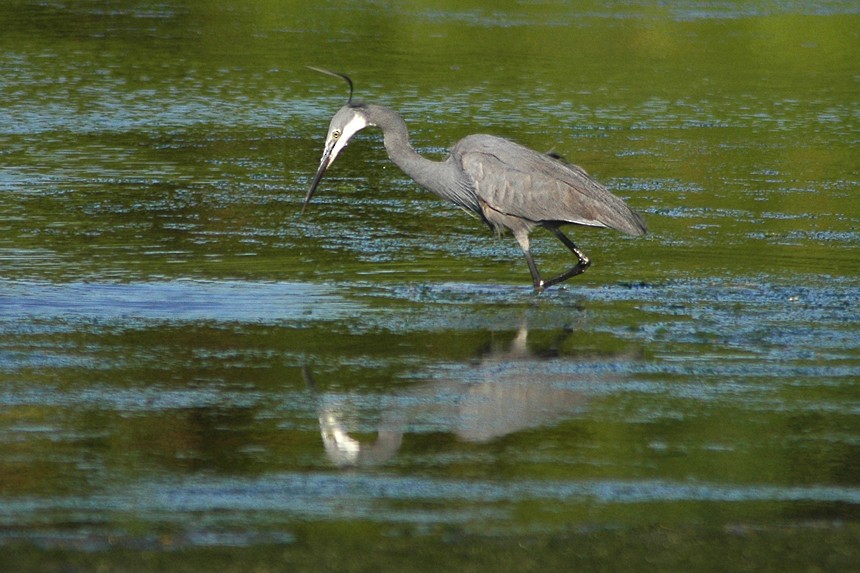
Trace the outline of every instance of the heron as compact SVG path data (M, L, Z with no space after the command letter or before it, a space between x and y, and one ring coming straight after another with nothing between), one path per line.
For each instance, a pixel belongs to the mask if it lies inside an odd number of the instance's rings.
M430 160L417 153L410 143L407 125L397 112L385 106L353 101L353 82L348 75L319 68L310 69L340 78L348 83L350 91L348 102L335 113L330 123L320 162L303 203L303 214L327 170L352 137L367 127L378 127L382 132L384 146L390 159L421 187L454 204L482 221L499 236L509 230L522 250L537 292L581 274L590 267L591 259L559 228L564 225L610 228L632 236L642 236L648 231L643 217L589 175L581 167L565 162L555 154L544 154L498 136L479 134L466 136L452 147L447 158L441 161ZM538 226L550 230L577 259L575 265L554 278L543 279L531 254L530 235Z

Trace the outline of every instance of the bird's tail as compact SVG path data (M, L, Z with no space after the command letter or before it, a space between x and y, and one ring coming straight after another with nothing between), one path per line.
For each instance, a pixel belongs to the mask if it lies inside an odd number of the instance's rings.
M641 236L647 234L647 225L642 215L630 208L621 198L607 193L608 194L613 208L604 210L599 219L602 225L632 236Z
M627 225L620 230L630 235L637 236L643 236L648 232L647 225L641 214L630 209L630 217L626 218Z

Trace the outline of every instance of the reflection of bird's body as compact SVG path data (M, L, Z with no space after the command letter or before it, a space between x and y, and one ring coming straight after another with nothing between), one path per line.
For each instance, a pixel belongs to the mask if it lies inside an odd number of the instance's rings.
M507 140L489 135L471 135L460 140L452 149L447 159L439 162L423 158L410 146L406 124L396 112L383 106L350 102L335 114L330 125L321 162L305 200L307 205L327 168L355 133L368 126L376 126L382 130L387 154L402 170L424 188L478 216L498 233L510 229L523 251L536 289L541 289L561 282L586 270L591 261L558 228L565 224L612 228L630 235L645 235L646 226L642 218L579 167L565 163ZM578 257L576 265L557 277L546 281L541 278L530 252L529 234L537 226L548 228Z
M524 324L517 332L509 348L492 348L478 359L462 363L446 363L432 369L428 382L414 385L387 402L378 426L376 440L372 442L356 440L348 431L350 418L355 422L355 415L346 415L355 407L348 395L319 393L310 368L303 366L303 376L308 387L317 396L320 430L327 456L339 466L360 466L384 463L398 452L407 433L434 431L448 432L467 442L482 443L523 430L541 427L575 416L585 409L589 401L589 388L618 377L620 370L615 368L598 368L593 371L581 366L597 362L587 357L580 357L576 375L567 369L557 350L573 331L562 331L551 347L535 352L527 346L528 331Z

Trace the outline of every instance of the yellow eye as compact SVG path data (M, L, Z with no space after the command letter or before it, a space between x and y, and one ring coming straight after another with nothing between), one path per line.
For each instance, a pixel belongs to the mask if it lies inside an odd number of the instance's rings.
M332 139L336 140L340 137L341 133L339 130L336 130L332 132Z

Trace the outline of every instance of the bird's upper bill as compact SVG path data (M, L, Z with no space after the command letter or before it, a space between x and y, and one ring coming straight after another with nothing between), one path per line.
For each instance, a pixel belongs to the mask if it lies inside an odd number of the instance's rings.
M304 212L328 167L332 164L339 153L347 144L350 138L356 133L368 125L366 118L351 106L346 106L335 114L331 122L322 157L303 204L302 213Z

